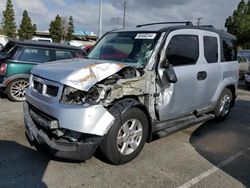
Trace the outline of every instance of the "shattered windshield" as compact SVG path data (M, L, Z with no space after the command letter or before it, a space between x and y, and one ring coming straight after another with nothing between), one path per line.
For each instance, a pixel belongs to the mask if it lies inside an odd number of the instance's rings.
M151 55L159 37L159 33L154 33L122 32L115 33L110 33L105 36L95 47L88 56L88 58L93 59L111 60L116 61L120 61L126 63L135 63L141 67L145 65L148 61Z

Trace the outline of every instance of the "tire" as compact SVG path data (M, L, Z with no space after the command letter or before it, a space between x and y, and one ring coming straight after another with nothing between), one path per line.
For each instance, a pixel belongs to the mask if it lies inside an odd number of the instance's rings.
M15 102L21 102L26 100L25 95L25 91L29 86L29 81L26 79L15 79L17 80L13 80L11 83L7 84L9 85L7 86L5 91L9 99Z
M141 151L146 141L148 134L148 120L144 112L137 107L133 107L129 108L123 112L123 109L119 109L119 111L117 114L117 107L113 106L110 111L115 117L115 121L113 125L109 131L105 136L99 148L101 152L111 163L119 165L127 163L137 157L137 156Z
M217 102L217 104L214 110L214 114L217 120L225 120L228 116L230 112L231 108L232 100L233 100L232 93L229 89L224 89L219 98Z

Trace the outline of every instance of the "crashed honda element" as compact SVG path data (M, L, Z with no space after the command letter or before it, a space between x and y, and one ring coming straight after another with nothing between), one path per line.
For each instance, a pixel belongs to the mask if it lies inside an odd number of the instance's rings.
M31 144L38 148L45 148L57 157L79 161L83 161L91 158L98 148L103 156L114 164L124 164L135 158L141 151L145 143L150 141L154 138L165 136L169 134L206 121L212 119L222 120L226 119L235 103L239 69L237 61L235 37L223 31L217 30L210 26L194 26L189 22L165 22L141 25L132 30L118 30L109 32L102 37L85 59L64 60L35 66L32 71L29 88L26 92L26 102L24 102L24 118L27 138Z

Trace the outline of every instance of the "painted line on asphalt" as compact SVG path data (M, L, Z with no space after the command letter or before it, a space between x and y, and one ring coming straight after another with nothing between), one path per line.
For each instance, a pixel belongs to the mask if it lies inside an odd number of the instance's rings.
M198 176L192 179L181 186L177 188L189 188L194 185L196 184L205 178L209 176L219 170L223 167L235 160L241 156L242 156L245 150L242 150L235 154L230 157L224 161L218 164L217 166L213 167L206 171L202 173ZM247 148L247 150L250 150L250 148Z

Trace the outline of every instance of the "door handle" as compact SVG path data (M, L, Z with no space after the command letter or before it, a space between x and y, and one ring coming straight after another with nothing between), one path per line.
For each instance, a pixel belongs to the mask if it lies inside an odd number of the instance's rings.
M197 73L197 80L202 81L200 80L205 80L207 77L207 72L205 71L201 71Z

